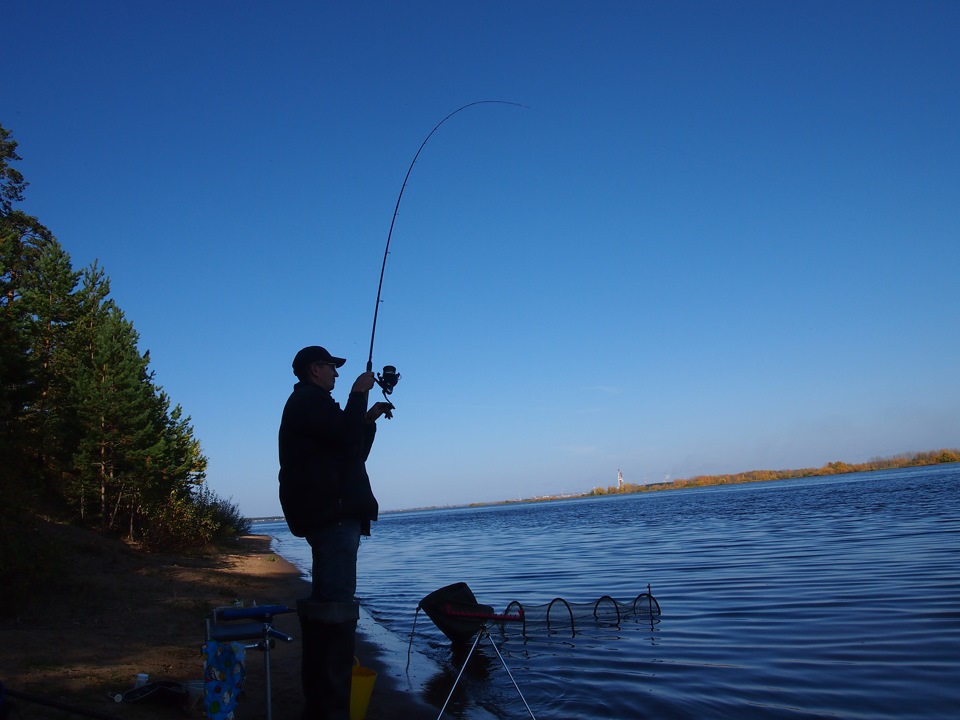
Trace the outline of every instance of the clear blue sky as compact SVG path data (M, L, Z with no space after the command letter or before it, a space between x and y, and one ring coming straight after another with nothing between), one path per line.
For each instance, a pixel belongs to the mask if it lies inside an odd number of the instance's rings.
M112 293L149 349L157 381L188 413L209 460L209 484L251 516L278 513L276 435L281 409L294 381L289 364L300 346L317 343L349 359L334 394L341 401L366 363L383 246L402 180L422 139L446 114L473 100L499 99L528 106L478 105L445 122L424 149L404 193L387 266L373 363L399 367L395 420L382 422L368 468L383 509L497 500L612 486L619 468L629 483L753 469L803 467L960 445L960 42L960 3L951 1L705 2L87 2L6 2L1 121L19 143L20 169L30 183L23 208L51 228L79 268L97 260L112 280Z

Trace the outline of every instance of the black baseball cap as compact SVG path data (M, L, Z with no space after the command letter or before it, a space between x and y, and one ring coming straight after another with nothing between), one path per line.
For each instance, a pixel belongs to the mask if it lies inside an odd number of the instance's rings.
M333 356L324 348L320 346L309 346L298 351L293 361L292 366L294 374L298 375L312 363L317 362L332 363L338 368L344 365L346 361L344 358L340 358Z

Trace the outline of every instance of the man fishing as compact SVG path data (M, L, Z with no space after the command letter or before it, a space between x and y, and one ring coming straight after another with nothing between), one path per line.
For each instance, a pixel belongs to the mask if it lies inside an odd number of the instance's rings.
M330 395L345 359L333 356L321 346L308 346L296 353L292 366L298 380L284 407L279 433L279 497L289 529L295 536L305 537L312 549L312 597L297 602L302 632L302 682L305 699L303 720L349 720L349 712L355 633L360 608L355 600L357 555L361 535L369 535L371 522L377 520L378 508L365 467L376 431L376 420L393 409L389 402L376 402L368 411L366 399L375 382L373 372L362 373L354 382L344 409Z

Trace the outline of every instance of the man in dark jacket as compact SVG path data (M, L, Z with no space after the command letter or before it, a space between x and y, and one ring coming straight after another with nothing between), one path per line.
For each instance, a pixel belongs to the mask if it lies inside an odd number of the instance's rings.
M363 373L355 380L344 409L330 395L345 359L336 357L320 346L308 346L296 353L292 368L299 381L284 406L279 434L280 500L290 530L294 535L308 539L313 557L311 598L297 602L303 636L302 680L306 702L303 720L348 720L355 632L359 609L355 601L357 556L361 534L370 535L370 522L377 519L378 507L364 466L376 433L376 420L390 409L390 403L377 402L367 411L367 396L374 384L373 373Z

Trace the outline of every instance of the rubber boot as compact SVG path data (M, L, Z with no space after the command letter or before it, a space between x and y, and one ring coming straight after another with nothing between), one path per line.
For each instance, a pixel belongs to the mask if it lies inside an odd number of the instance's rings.
M298 601L297 608L301 626L302 646L301 678L305 701L302 720L349 720L353 661L355 652L355 633L360 606L351 602L319 602L307 599Z

